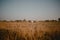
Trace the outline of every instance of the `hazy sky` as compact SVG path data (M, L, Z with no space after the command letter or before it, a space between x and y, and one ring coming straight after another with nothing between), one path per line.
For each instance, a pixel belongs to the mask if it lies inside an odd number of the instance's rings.
M60 0L0 0L0 20L11 20L22 19L26 19L35 20L39 20L52 19L58 19L60 16Z

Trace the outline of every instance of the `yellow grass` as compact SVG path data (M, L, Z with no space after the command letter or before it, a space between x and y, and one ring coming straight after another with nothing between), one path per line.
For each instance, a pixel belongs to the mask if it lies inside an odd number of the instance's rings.
M0 29L8 30L10 32L7 34L12 35L11 37L10 36L6 40L9 40L10 39L10 40L53 40L53 37L52 38L47 36L47 38L45 38L45 35L47 35L47 34L49 35L52 36L52 35L54 36L53 34L58 32L58 33L60 35L59 33L60 33L60 22L43 22L42 20L41 22L0 22ZM14 34L14 32L16 33L17 36L15 38L13 34ZM56 40L58 40L57 38ZM1 34L1 33L0 34ZM14 37L14 38L13 37ZM55 40L55 39L54 40Z

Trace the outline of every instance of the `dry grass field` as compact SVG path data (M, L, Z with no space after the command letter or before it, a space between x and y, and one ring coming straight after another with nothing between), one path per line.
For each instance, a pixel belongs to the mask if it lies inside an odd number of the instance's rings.
M25 21L18 22L14 21L14 22L9 21L7 22L0 22L0 40L60 40L60 22L49 22L41 21L37 22L39 21L35 22L31 22Z

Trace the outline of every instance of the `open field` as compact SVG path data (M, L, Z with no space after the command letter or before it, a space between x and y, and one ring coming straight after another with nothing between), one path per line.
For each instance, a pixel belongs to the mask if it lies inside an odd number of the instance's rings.
M25 22L0 22L0 40L60 40L60 22L46 22L42 21L38 22L27 22L23 21Z

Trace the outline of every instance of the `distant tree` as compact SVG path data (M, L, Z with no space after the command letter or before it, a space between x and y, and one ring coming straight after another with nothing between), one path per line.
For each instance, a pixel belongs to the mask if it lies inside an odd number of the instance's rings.
M57 22L57 20L50 20L50 22Z
M14 20L17 22L19 22L19 20Z
M35 21L34 19L33 23L37 22Z
M26 22L26 19L24 19L23 22Z
M18 20L21 22L22 22L22 20Z
M0 22L2 22L1 19Z
M3 22L7 22L7 20L3 20Z
M28 22L31 22L31 20L28 20Z
M15 22L11 20L10 20L10 22Z
M60 18L58 18L58 21L60 21Z
M16 22L22 22L22 20L16 20Z
M45 22L49 22L49 20L45 20Z

